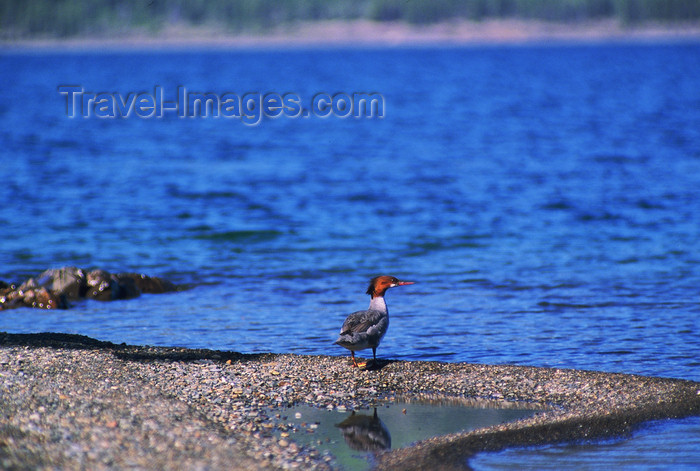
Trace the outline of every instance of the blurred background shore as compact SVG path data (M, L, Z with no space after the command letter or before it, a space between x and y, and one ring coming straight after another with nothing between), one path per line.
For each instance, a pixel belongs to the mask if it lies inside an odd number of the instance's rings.
M700 0L413 0L408 2L395 0L365 0L353 2L342 0L288 0L280 2L261 0L190 2L174 0L107 2L91 0L64 1L34 0L29 2L11 0L0 3L0 41L6 46L36 47L61 45L66 47L168 45L246 46L257 45L351 44L510 43L556 40L643 40L700 38Z

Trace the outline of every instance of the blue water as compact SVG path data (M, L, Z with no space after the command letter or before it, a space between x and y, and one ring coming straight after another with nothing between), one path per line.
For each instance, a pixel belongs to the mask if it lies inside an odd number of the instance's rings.
M391 274L418 284L392 290L387 297L393 321L378 356L408 360L518 364L622 372L700 380L700 302L700 43L678 44L615 44L383 49L89 52L6 52L0 55L0 150L2 169L0 228L0 279L17 282L51 267L71 265L162 276L192 288L182 292L109 303L84 302L60 313L25 309L0 312L0 330L14 332L69 331L116 342L238 350L344 355L348 352L331 344L346 314L367 307L366 281L375 274ZM179 85L202 93L296 93L305 103L317 93L379 92L385 98L384 118L268 118L253 126L228 118L178 118L173 112L162 118L69 118L60 85L78 85L86 91L126 95L160 88L173 100ZM675 443L685 443L698 425L672 422L667 431ZM538 460L542 449L499 456L501 465ZM619 462L619 456L603 445L585 451L596 462ZM694 451L691 462L700 466L700 451ZM650 464L668 457L650 453Z

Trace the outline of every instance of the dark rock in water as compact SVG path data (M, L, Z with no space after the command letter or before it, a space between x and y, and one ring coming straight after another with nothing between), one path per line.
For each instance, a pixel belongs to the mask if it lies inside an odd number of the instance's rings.
M23 306L23 295L20 295L20 292L15 285L8 285L4 288L0 289L0 310L9 309Z
M119 299L129 299L134 298L140 296L141 291L133 279L128 277L124 277L123 274L117 274L115 276L117 280L119 292Z
M68 300L76 300L85 297L88 288L86 275L84 271L76 267L65 267L58 269L50 269L45 271L37 277L37 283L46 288L53 293L63 295Z
M75 267L66 267L59 269L50 269L43 272L36 278L29 278L17 288L11 288L0 294L0 309L25 306L47 309L66 308L68 300L75 300L84 297L87 285L83 271Z
M168 292L176 290L176 286L172 283L166 280L155 277L150 277L144 274L130 273L111 274L103 270L95 270L87 274L87 281L88 289L85 297L101 300L128 299L134 298L139 296L143 293L156 294Z
M39 286L35 279L34 278L30 278L24 282L19 286L18 290L21 292L27 292L35 289L39 287Z
M18 307L32 307L44 309L54 309L68 307L64 298L51 292L44 287L37 287L30 283L25 283L23 288L7 288L0 292L0 310L8 309Z
M50 309L63 308L67 307L65 299L51 292L42 286L34 290L30 306L33 307L43 309ZM27 296L25 296L24 302L29 305Z
M106 301L118 299L129 299L137 297L142 293L163 293L177 290L176 286L167 280L142 274L130 273L113 274L105 270L97 269L89 272L76 267L65 267L57 269L50 269L43 272L36 278L29 278L18 287L0 281L0 310L26 306L45 309L68 308L68 302L85 298Z
M85 297L105 301L119 299L119 283L115 276L104 270L98 269L92 271L87 274L87 291Z
M124 280L129 280L129 282L133 282L141 293L157 294L174 291L177 289L174 284L161 278L146 276L148 275L133 273L122 273L116 275L121 284Z

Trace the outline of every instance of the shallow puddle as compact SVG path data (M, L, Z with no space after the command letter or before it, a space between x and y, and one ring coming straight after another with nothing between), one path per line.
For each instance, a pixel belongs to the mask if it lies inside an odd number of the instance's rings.
M285 411L286 423L293 425L289 438L300 444L312 445L322 452L330 452L344 469L350 471L371 469L374 453L386 450L400 448L430 437L475 429L512 421L533 415L540 410L520 408L479 407L451 404L419 403L414 402L406 403L397 402L375 408L353 411L342 409L328 410L305 406L294 407Z

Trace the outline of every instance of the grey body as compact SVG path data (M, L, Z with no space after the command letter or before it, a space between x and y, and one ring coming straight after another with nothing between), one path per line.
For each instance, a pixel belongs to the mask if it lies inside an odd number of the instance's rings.
M388 310L383 297L376 297L371 300L370 305L368 310L354 312L347 317L341 328L339 337L335 343L352 351L356 351L369 348L376 349L388 329L389 323L389 319Z

